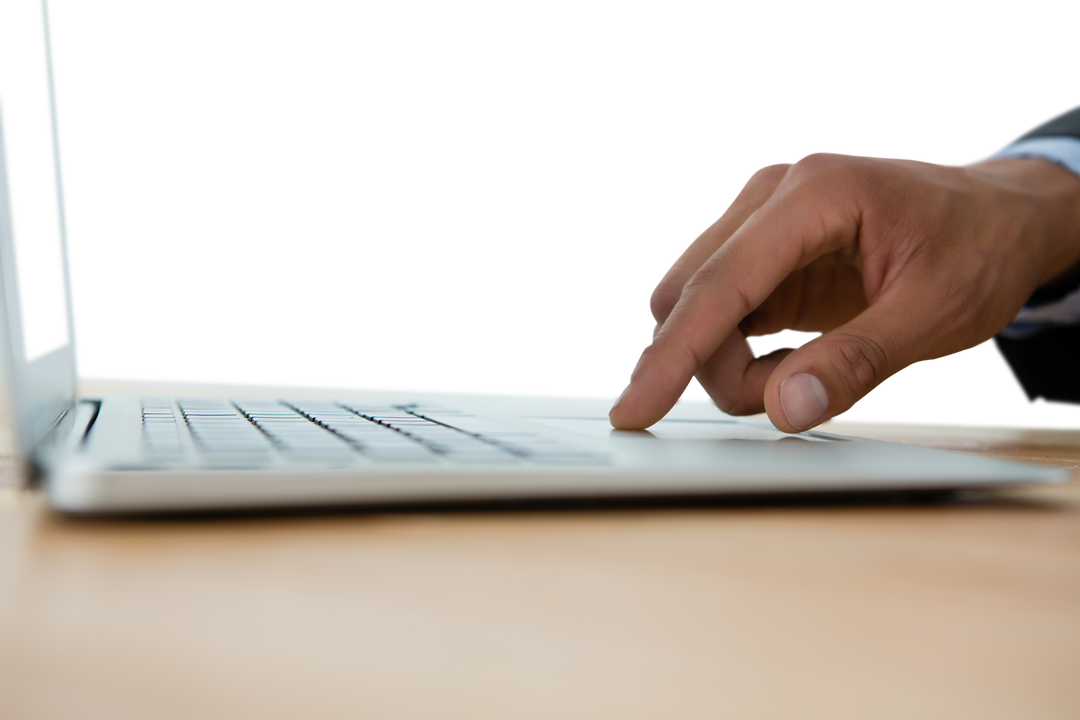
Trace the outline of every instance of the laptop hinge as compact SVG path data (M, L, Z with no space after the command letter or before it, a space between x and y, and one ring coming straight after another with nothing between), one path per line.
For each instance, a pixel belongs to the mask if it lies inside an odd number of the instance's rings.
M100 411L100 400L82 400L71 405L46 432L43 439L31 454L27 476L27 484L31 487L38 487L45 468L59 457L75 452L84 442Z

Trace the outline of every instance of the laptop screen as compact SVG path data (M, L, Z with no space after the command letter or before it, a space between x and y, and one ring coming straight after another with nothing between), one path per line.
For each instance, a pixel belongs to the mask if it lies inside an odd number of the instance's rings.
M3 124L10 220L19 285L18 290L25 360L31 362L69 343L58 194L43 12L39 0L5 0L0 16L0 120Z
M3 0L0 4L0 274L2 281L3 320L10 399L20 443L24 451L32 450L70 406L75 394L75 372L64 241L62 205L55 137L46 14L43 0Z

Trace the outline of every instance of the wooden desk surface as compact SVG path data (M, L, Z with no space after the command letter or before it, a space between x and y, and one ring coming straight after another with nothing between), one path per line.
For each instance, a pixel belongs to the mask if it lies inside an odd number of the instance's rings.
M914 506L699 507L690 509L337 515L158 521L76 521L53 516L33 493L0 488L0 718L481 718L1080 718L1080 471L1069 486L1007 493L957 504ZM984 431L919 427L833 426L832 430L1075 468L1080 464L1080 432Z

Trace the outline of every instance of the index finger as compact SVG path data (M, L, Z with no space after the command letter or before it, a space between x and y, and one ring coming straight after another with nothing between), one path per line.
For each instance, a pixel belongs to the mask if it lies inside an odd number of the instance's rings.
M675 404L696 372L716 351L743 318L760 305L789 274L840 245L842 240L853 236L858 224L854 214L834 211L830 204L799 191L774 196L710 257L687 284L678 302L634 368L630 383L609 414L613 426L622 429L641 429L660 421Z
M672 266L658 285L652 297L651 309L659 328L664 323L678 301L685 285L695 273L717 249L721 246L745 223L747 219L769 199L789 169L791 165L773 165L760 170L753 175L725 213L693 242Z

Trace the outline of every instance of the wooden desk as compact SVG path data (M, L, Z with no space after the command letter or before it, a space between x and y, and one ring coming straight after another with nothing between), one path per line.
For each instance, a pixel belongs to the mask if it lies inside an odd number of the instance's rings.
M759 507L499 513L364 514L173 521L72 521L49 514L33 493L0 490L0 718L484 718L1080 718L1080 476L1064 488L1007 493L966 503L924 506ZM917 427L835 426L833 430L1076 468L1080 463L1080 432L982 431Z

